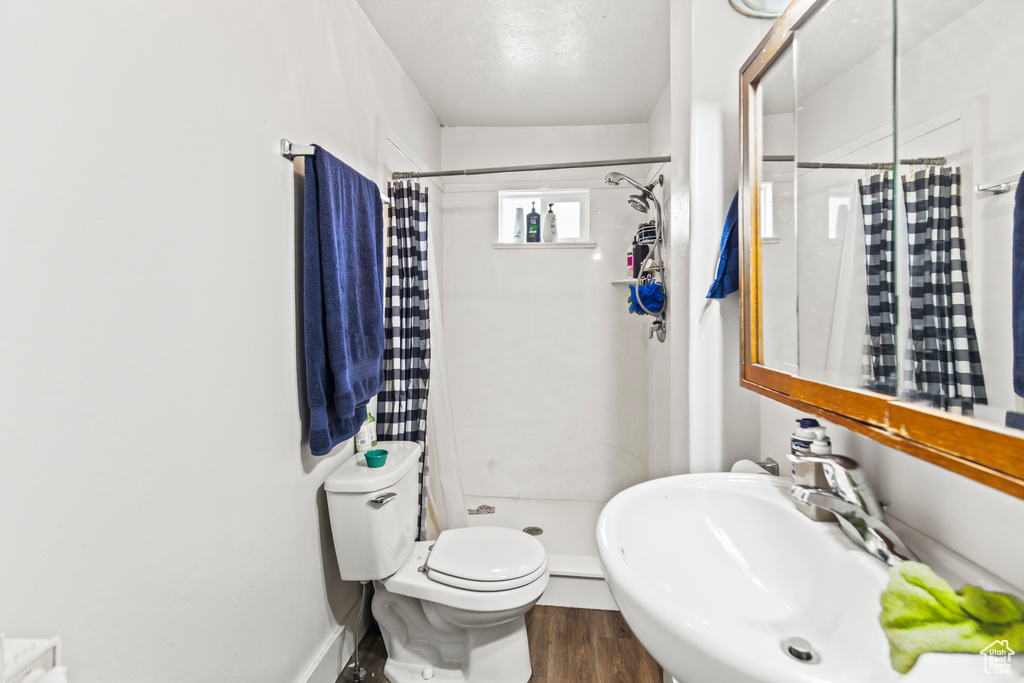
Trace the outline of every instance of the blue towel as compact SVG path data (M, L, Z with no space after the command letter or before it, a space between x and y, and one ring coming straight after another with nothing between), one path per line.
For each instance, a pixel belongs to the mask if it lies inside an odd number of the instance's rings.
M383 317L383 207L378 186L318 146L314 155L305 158L305 196L303 238L303 294L304 338L310 446L313 455L325 455L339 443L354 436L365 419L365 405L383 386L382 357L385 343Z
M1012 280L1012 321L1014 354L1013 375L1014 392L1019 396L1024 396L1024 173L1017 185L1014 214Z
M723 231L716 277L707 294L706 298L723 299L729 294L738 290L739 286L738 221L738 191L733 199L728 212Z

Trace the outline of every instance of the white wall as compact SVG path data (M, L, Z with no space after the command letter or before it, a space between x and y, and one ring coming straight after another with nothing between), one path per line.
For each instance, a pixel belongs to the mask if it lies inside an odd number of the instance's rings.
M312 459L303 440L298 333L296 182L291 164L277 154L279 138L323 145L366 175L376 175L378 117L436 167L440 161L440 134L436 120L352 0L319 1L37 3L19 0L0 4L0 221L3 245L0 249L0 519L3 525L0 603L0 630L11 636L61 635L73 681L296 681L332 646L359 587L339 581L320 484L352 447L321 459Z
M626 276L625 253L642 216L627 205L628 190L603 185L606 168L449 179L445 186L444 301L448 367L463 487L467 495L601 501L647 477L646 321L627 313L625 286L610 283ZM647 156L647 128L643 125L535 128L445 128L443 134L444 167L450 169ZM597 249L496 249L499 189L564 188L590 188L590 230ZM645 178L643 166L618 169L639 179Z
M650 342L646 347L647 369L648 442L648 478L671 475L671 436L674 417L671 407L672 376L669 368L671 341L667 340L663 343ZM648 121L648 148L651 155L672 155L672 87L670 82ZM665 254L670 254L670 235L673 222L673 207L674 185L671 171L673 166L671 161L653 170L652 174L663 174L665 184L656 190L663 207L663 250ZM671 277L672 268L671 259L666 259L666 276ZM673 291L667 295L669 303L681 295Z
M724 219L738 184L738 99L739 69L771 23L744 17L727 4L674 0L671 5L672 39L672 134L673 220L669 238L671 254L669 329L670 402L672 415L670 473L728 470L732 463L758 451L758 403L750 393L739 389L739 312L738 293L720 301L704 299L716 271Z

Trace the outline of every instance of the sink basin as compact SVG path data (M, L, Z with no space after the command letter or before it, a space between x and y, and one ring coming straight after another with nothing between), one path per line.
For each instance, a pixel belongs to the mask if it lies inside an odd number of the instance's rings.
M813 522L795 509L788 493L789 481L767 475L726 474L683 475L649 481L621 492L606 505L598 520L597 535L600 556L610 590L628 624L650 653L680 683L881 683L887 681L940 683L993 682L993 676L985 673L983 657L971 654L925 654L907 676L890 669L888 643L878 621L879 597L888 580L888 568L849 541L834 523ZM816 659L802 662L784 651L783 642L795 637L809 642ZM920 538L903 538L957 589L961 584L920 551ZM1017 661L1012 674L997 677L1004 682L1024 680Z

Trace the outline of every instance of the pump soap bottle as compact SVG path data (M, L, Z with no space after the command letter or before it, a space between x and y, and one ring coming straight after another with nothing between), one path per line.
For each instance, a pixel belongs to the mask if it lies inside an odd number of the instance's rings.
M531 202L531 210L527 215L527 236L526 241L530 243L536 243L541 241L540 213L536 212L535 202Z
M816 455L828 455L832 453L831 442L825 431L825 427L820 426L815 419L801 419L799 429L794 434L791 440L793 454L798 450ZM793 462L793 483L797 485L828 490L830 487L823 466L819 463L809 463ZM799 505L795 506L806 516L815 521L835 521L835 516L831 513L818 507Z
M548 211L544 216L542 236L544 242L557 242L558 240L556 215L553 211L553 203L549 203Z

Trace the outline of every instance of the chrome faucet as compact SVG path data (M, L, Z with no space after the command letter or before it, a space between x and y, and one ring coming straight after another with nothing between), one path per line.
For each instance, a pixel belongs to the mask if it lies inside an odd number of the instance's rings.
M827 454L814 454L804 451L799 451L789 457L796 463L821 464L830 488L826 489L796 485L790 487L790 494L798 504L814 506L833 513L846 535L868 552L890 566L894 566L904 561L918 561L917 557L888 525L884 509L873 493L862 470L856 461L846 456Z

